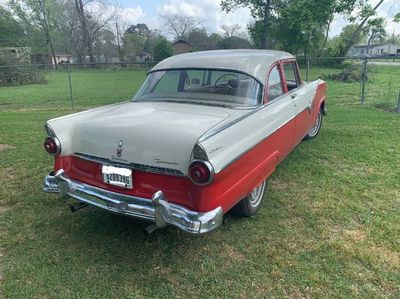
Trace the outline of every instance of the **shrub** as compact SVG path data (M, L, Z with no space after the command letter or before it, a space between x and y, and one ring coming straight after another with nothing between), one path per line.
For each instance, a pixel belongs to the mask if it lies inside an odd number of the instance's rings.
M337 73L323 75L322 78L336 81L348 83L352 83L361 81L362 77L362 66L359 64L350 64L346 66L345 65L344 69Z
M31 84L44 83L46 82L44 77L45 77L44 73L40 69L29 66L31 65L18 66L14 66L11 64L9 58L8 60L3 54L0 58L0 86L14 86Z

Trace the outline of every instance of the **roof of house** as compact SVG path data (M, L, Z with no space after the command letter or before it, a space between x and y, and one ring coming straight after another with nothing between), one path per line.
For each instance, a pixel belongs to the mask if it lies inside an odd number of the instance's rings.
M157 64L151 71L170 69L189 68L221 69L236 70L246 73L263 82L271 65L279 60L295 58L294 56L286 52L269 50L223 50L203 51L176 55L166 59Z
M72 55L67 53L61 52L55 52L55 56L63 56L72 57Z
M392 45L398 47L400 47L400 46L392 43L381 43L379 44L373 44L369 45L369 48L371 48L387 45ZM368 46L366 45L354 45L351 47L358 48L365 48Z

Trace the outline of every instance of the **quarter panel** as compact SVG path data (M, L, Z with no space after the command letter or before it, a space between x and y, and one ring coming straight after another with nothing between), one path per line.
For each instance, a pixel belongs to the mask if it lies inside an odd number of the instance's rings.
M295 117L294 105L289 96L285 96L268 104L255 113L235 124L229 127L215 135L201 142L217 174L218 173L248 151L289 122ZM290 151L293 143L294 125L289 125L291 129L285 129L279 137L285 140L283 148L280 148L279 151L286 154ZM276 147L272 143L270 147Z

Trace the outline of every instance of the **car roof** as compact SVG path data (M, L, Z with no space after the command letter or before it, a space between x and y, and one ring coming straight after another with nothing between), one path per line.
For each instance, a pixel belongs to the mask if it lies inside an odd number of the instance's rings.
M271 65L277 61L281 60L294 58L294 56L287 52L270 50L244 50L222 50L202 51L177 55L168 58L158 63L151 71L171 69L192 68L220 69L235 70L249 74L261 82L264 82L268 71Z

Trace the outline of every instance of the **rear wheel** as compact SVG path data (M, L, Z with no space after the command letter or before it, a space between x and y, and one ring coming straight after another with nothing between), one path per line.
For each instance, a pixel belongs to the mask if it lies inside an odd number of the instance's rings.
M253 216L256 214L262 203L267 184L267 181L263 181L262 183L252 190L252 192L238 203L238 204L231 209L232 213L239 216L248 217Z
M309 140L315 138L318 134L319 133L322 126L322 110L319 110L319 112L316 120L314 124L313 123L313 127L309 130L304 138L305 140Z

